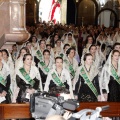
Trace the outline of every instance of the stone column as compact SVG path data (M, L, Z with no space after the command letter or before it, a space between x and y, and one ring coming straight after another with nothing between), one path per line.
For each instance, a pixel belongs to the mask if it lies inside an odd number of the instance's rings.
M3 48L6 48L7 45L7 48L10 44L10 47L13 41L13 43L18 42L23 42L27 40L30 36L31 35L27 32L26 27L26 0L6 0L1 4L0 9L0 24L2 21L2 27L0 27L0 47L3 46ZM4 46L2 45L5 44Z
M61 5L61 22L62 24L66 24L67 16L67 0L62 0Z

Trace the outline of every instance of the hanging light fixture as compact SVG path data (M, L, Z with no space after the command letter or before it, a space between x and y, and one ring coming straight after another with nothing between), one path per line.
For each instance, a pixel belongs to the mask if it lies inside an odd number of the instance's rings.
M102 2L101 7L104 7L104 4Z
M77 4L79 1L80 0L76 0Z
M40 1L41 0L37 0L38 4Z
M102 8L103 6L104 8L105 2L105 0L99 0L99 2Z

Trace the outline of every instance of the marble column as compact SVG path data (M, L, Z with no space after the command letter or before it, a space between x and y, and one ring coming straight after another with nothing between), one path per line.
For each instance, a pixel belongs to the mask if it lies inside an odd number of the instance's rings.
M61 22L62 24L66 24L67 16L67 0L62 0L61 5Z
M27 32L26 27L26 0L6 0L2 2L0 6L0 24L2 24L2 26L0 28L0 47L4 48L9 47L9 49L11 45L17 42L25 42L30 36L31 35Z

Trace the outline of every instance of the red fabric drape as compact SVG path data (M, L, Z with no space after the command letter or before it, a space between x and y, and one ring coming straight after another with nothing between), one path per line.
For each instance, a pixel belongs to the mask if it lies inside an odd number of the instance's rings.
M51 20L53 20L55 11L57 7L60 7L60 3L56 2L58 3L55 3L54 7L53 5L51 16ZM55 22L55 21L54 20L54 22Z

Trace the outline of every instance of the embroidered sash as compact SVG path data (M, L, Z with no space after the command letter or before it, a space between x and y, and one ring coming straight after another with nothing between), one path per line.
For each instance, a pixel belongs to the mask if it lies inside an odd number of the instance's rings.
M0 83L4 86L6 87L6 80L4 80L4 79L0 74Z
M4 79L0 74L0 83L4 86L6 87L6 82L8 81L4 80ZM8 89L10 90L8 90L10 94L13 94L10 88Z
M75 76L75 72L72 65L70 64L69 63L65 58L64 62L69 65L69 69L70 73L74 78Z
M62 57L63 59L64 54L62 53L61 52L60 57Z
M118 83L119 85L120 83L120 78L117 74L117 73L113 67L112 65L111 67L111 71L112 75L114 78Z
M24 68L20 68L19 70L27 82L33 87L35 82L34 80L30 78L29 74L26 72Z
M49 72L49 68L47 67L43 61L41 61L40 64L47 73Z
M63 83L61 81L59 77L57 76L55 72L53 72L52 75L53 80L58 84L56 85L62 86L60 87L65 87Z
M39 50L36 52L38 57L40 61L43 59L42 52L41 54L40 50Z
M96 97L97 99L98 94L97 90L93 84L89 79L83 67L80 71L81 75L87 84L88 86L92 91Z

